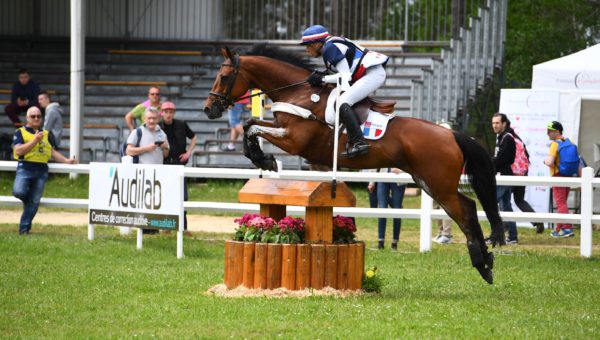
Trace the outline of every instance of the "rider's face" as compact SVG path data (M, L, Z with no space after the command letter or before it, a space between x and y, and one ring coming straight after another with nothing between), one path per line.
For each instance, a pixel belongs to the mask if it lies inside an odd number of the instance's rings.
M306 45L306 52L312 57L317 57L321 55L321 49L323 45L323 43L321 42L314 42Z

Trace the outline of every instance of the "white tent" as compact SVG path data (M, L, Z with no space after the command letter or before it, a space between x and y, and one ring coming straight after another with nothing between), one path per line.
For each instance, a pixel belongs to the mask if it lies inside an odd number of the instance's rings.
M600 52L600 44L598 44L575 53L539 64L533 66L532 89L582 90L600 90Z

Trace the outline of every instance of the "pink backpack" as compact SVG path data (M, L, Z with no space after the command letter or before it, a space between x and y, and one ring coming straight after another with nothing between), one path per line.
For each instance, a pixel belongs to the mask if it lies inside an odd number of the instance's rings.
M515 142L516 148L515 159L511 167L513 174L517 176L523 176L527 173L529 166L529 161L526 154L525 149L525 145L520 139L516 138L509 133L506 134L512 136Z

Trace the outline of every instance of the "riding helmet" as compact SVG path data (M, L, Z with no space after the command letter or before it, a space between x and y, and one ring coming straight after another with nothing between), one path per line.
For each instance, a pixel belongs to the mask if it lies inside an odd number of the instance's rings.
M313 25L304 30L302 36L302 40L299 45L304 45L309 44L315 42L323 42L330 36L328 30L324 26L320 25Z

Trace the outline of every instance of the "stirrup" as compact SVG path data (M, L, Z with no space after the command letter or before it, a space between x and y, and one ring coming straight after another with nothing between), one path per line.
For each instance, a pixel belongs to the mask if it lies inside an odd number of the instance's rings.
M358 143L354 145L341 154L341 155L346 157L349 158L353 158L359 156L364 155L368 153L370 149L370 145L363 142L363 143L358 144Z

